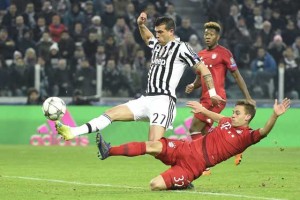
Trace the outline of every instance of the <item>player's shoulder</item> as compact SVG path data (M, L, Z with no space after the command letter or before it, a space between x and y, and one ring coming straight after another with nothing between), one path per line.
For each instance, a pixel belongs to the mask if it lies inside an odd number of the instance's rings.
M227 48L221 45L218 45L216 49L216 50L220 51L224 53L226 53L230 55L232 55L231 51Z

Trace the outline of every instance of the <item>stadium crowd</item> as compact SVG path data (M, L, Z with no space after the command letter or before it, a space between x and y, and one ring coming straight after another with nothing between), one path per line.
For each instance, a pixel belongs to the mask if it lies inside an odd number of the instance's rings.
M189 43L197 52L204 47L202 40L201 31L194 28L189 16L180 16L177 12L173 2L166 0L3 0L0 3L0 96L27 96L28 91L32 91L34 84L35 65L40 65L41 86L38 90L40 96L71 96L75 93L85 96L91 96L96 94L96 65L103 65L103 96L114 96L133 97L142 93L146 87L148 70L151 53L141 38L136 23L137 17L141 11L146 11L148 15L148 27L153 27L154 20L159 16L166 15L172 17L177 25L176 34L181 40ZM199 2L199 6L204 6L206 21L216 21L222 24L223 28L221 43L232 51L244 78L254 97L259 98L276 98L278 85L278 68L282 66L285 70L285 90L287 97L299 99L300 89L300 37L300 1L286 0L231 0L227 1L219 0L204 0ZM185 96L184 89L180 89L177 96ZM226 84L230 86L232 80L228 79Z

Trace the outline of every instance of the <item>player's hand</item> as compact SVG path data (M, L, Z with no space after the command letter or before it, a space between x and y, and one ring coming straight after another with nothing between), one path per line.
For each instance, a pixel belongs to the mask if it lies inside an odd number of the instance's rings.
M251 99L246 99L247 102L252 105L256 107L256 101L250 98Z
M192 108L192 111L190 112L195 113L199 113L203 112L206 108L202 106L203 105L196 101L188 101L186 105L191 108Z
M193 91L195 87L193 83L189 84L188 84L185 89L185 93L189 94Z
M283 99L283 100L281 104L278 104L278 100L276 98L275 101L273 108L276 115L279 116L286 112L286 110L288 110L290 106L291 102L291 100L287 98Z
M209 97L211 98L212 105L215 106L220 106L220 103L224 103L227 101L225 100L221 97L218 95L213 96Z
M145 12L141 12L140 16L138 17L137 22L138 25L142 25L146 23L147 19L147 14Z

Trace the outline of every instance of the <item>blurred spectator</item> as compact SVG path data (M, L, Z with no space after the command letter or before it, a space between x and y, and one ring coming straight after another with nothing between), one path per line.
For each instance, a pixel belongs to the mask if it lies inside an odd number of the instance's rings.
M137 14L133 3L128 3L126 7L126 11L124 15L125 19L125 20L127 24L130 27L131 31L132 29L133 31L136 26Z
M284 67L285 69L284 88L285 94L290 98L294 99L298 99L299 98L300 90L299 91L300 87L299 85L300 83L299 79L300 75L300 57L296 58L294 55L293 49L290 47L288 47L283 53L283 59L281 63L280 61L279 67Z
M178 27L176 31L176 35L180 38L181 41L188 42L191 35L197 35L198 39L199 38L195 29L191 27L191 23L190 18L184 18L182 21L181 26Z
M270 20L270 22L272 25L272 31L275 33L280 34L281 32L285 27L286 22L284 18L281 16L280 11L279 9L273 9L272 12L272 16Z
M47 67L46 62L42 57L38 57L37 65L40 67L40 89L39 87L40 94L41 96L46 97L51 95L52 97L53 88L51 87L55 84L53 79L54 73L54 71L52 67L48 65Z
M53 9L54 9L59 16L63 18L64 14L70 9L71 5L70 0L52 0Z
M286 48L286 44L283 41L281 36L279 35L275 35L272 42L269 45L268 50L269 48L268 52L272 55L278 65L279 61L283 59L283 52L284 52Z
M173 3L169 2L166 10L165 15L172 18L175 22L176 26L179 27L181 25L182 19L178 13L176 13L176 11L175 7Z
M198 52L203 49L202 45L201 45L199 40L197 36L197 35L194 34L190 36L188 43L193 49L195 52Z
M34 40L33 41L32 31L30 30L28 30L24 32L24 34L23 38L20 39L17 43L17 48L23 55L27 49L30 48L36 49L36 44Z
M131 4L131 0L112 0L115 12L115 15L118 16L124 16L126 12L126 7L130 2Z
M85 54L82 46L80 45L76 45L74 55L70 60L70 67L69 71L72 77L73 78L74 78L76 71L80 68L80 64L82 60L86 59L85 56Z
M27 98L26 105L40 105L44 102L45 98L44 100L39 94L38 90L34 88L29 88L27 92Z
M60 53L60 55L61 57L66 59L69 60L73 57L75 49L75 45L74 41L70 36L68 31L63 31L65 32L62 32L61 38L59 42L58 41L58 46Z
M4 60L2 59L0 59L0 96L10 96L12 95L10 91L10 80L11 82L10 76L10 72L6 65L5 64Z
M160 15L157 11L154 5L155 4L149 3L148 3L145 9L145 11L147 14L147 23L151 26L148 26L149 28L153 30L154 29L154 25L155 21Z
M294 54L294 55L296 58L300 58L300 36L298 36L295 40L295 41L292 45L293 50Z
M80 22L76 22L74 26L74 30L73 28L70 33L75 43L76 43L83 44L81 43L85 40L85 36L86 36L84 32L82 24Z
M124 40L125 36L126 35L127 35L131 32L125 21L125 18L123 16L119 16L117 19L117 20L114 26L113 27L113 32L115 36L116 41L118 44L122 42Z
M86 27L90 26L92 22L92 18L99 13L95 12L94 6L92 1L90 0L89 0L85 2L84 5L84 9L85 21L85 25Z
M117 96L120 88L120 84L121 82L122 76L120 72L114 59L109 59L106 64L103 71L103 88L104 96Z
M80 68L76 71L75 78L75 87L83 92L83 96L91 96L96 94L96 71L94 66L90 66L90 64L88 60L85 59L80 62Z
M13 26L15 26L16 19L17 15L17 8L15 4L11 4L8 9L7 13L3 16L2 23L2 25L8 29Z
M65 14L63 19L64 23L68 30L73 30L75 25L75 23L79 22L80 23L84 25L86 20L85 17L84 13L80 10L80 3L75 1L71 4L71 7Z
M257 34L260 35L262 37L262 41L264 46L267 47L268 47L270 43L273 39L274 35L272 31L272 26L270 22L268 21L264 21L263 24L263 29Z
M46 60L47 65L51 65L52 67L56 67L58 64L60 58L61 58L60 54L59 50L60 51L57 43L54 43L50 46L49 51L49 58L50 59Z
M136 94L141 92L141 87L140 89L141 84L141 80L140 73L134 70L132 70L131 64L127 63L125 63L122 67L121 74L122 72L122 77L120 85L122 90L122 94L119 95L129 97L134 97Z
M34 87L35 81L35 66L37 62L37 58L36 51L32 48L28 48L25 53L24 57L25 69L25 79L27 88L30 87Z
M297 30L294 23L290 18L288 21L287 19L286 30L285 28L282 32L282 38L284 42L287 46L291 46L295 40L298 35L299 37L300 33L300 30Z
M273 57L267 52L266 52L264 48L258 48L257 53L257 57L251 62L252 78L252 84L254 95L257 98L272 98L272 92L273 94L272 87L274 90L273 79L277 72L277 68L276 63Z
M75 90L74 91L72 96L72 100L70 104L73 105L92 105L92 102L100 101L98 100L100 99L95 96L91 96L87 97L88 96L83 96L82 91L78 89L77 89Z
M245 20L241 15L238 20L238 23L236 27L228 32L228 38L229 48L234 52L233 54L235 55L236 61L238 65L242 65L243 62L244 64L246 59L247 61L247 57L249 53L250 52L248 52L250 44L251 44L252 40L249 29L247 28Z
M101 17L99 16L95 16L92 18L92 22L91 25L87 27L86 35L87 35L91 32L92 32L96 33L97 37L97 40L100 41L104 41L106 39L110 32L108 28L104 26L101 22Z
M3 0L1 1L0 2L0 10L5 10L9 7L10 3L10 0Z
M254 0L246 0L242 2L241 15L244 17L245 21L247 27L252 28L253 26L254 10L255 4Z
M42 35L41 39L40 40L37 44L37 52L38 56L43 57L47 62L49 59L50 54L49 50L53 43L52 39L51 39L49 34L48 32L44 32Z
M103 44L99 44L97 48L96 57L96 65L99 65L104 66L106 62L106 59L105 48Z
M228 37L227 35L229 31L233 29L238 25L238 21L241 14L238 5L234 4L232 6L231 4L229 15L230 16L226 17L226 18L224 26L223 33L226 36L224 37Z
M25 72L26 68L24 61L22 58L18 58L12 65L11 67L10 80L14 80L15 81L11 81L11 86L10 86L13 96L25 96L26 94L27 89L26 76Z
M110 29L112 29L116 22L117 18L117 17L114 10L114 5L110 2L106 2L105 7L104 13L101 16L102 21L103 25L109 28Z
M61 35L65 30L66 32L66 28L65 25L61 23L61 19L59 15L55 15L52 17L52 21L50 25L49 26L49 32L51 37L54 42L59 42L61 37Z
M31 1L31 3L28 3L26 6L25 12L23 14L24 21L26 25L32 29L33 28L36 26L37 19L38 17L36 13L35 12L34 5Z
M95 66L95 55L97 51L97 48L99 43L97 39L96 33L92 32L91 31L88 35L88 36L87 40L84 41L82 45L85 55L88 55L88 59L91 64L91 65Z
M36 26L34 27L33 32L33 37L35 41L36 42L37 42L41 39L44 32L48 32L48 27L46 26L46 22L44 17L43 16L39 16L37 20Z
M13 54L16 49L16 45L14 41L8 37L8 33L6 29L4 28L3 27L0 31L0 54L5 60L7 59L11 59L13 58Z
M134 56L133 66L133 70L139 72L140 74L144 73L146 64L146 60L147 61L145 57L145 53L143 49L139 49L137 52L135 58Z
M49 26L52 21L52 17L55 15L55 11L54 13L53 8L50 1L46 0L47 1L44 1L41 12L40 11L39 15L45 18L46 26Z
M65 59L59 59L58 61L58 65L56 66L52 66L55 68L54 73L53 84L54 82L53 91L53 96L71 96L73 92L72 89L72 79L71 74L70 74L68 69L67 62Z
M29 27L27 27L24 23L24 21L23 16L20 15L16 17L16 21L14 26L12 26L9 30L9 34L11 38L15 41L19 41L24 37L24 33L29 31Z
M119 49L116 43L115 39L113 35L110 35L105 42L104 48L105 47L106 58L107 60L112 59L114 59L116 63L117 64L119 60Z
M165 14L170 3L169 0L150 0L151 3L155 5L155 7L156 11L160 14L158 15L165 15Z
M132 64L139 48L139 45L136 43L135 42L133 36L131 32L129 32L124 35L125 38L122 40L120 45L119 46L119 59L122 64L127 63L128 63Z

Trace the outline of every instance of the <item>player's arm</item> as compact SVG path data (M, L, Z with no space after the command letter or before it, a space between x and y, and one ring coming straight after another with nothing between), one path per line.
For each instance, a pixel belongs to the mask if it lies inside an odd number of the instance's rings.
M248 102L254 105L256 105L256 104L255 100L252 99L249 92L246 84L238 69L236 70L231 73L234 78L240 89L244 95L244 96Z
M199 62L193 66L195 70L200 72L204 79L206 86L207 86L210 97L213 104L214 105L218 105L221 101L225 102L224 98L223 100L219 95L218 96L215 89L212 75L208 68L201 62Z
M147 46L149 43L149 38L150 40L154 36L150 30L149 30L145 24L147 20L147 14L145 12L141 12L141 13L137 20L138 27L142 38L146 44Z
M199 88L200 86L201 88L201 81L199 76L197 74L196 77L193 83L188 84L186 87L185 91L188 95L189 94L194 90Z
M188 101L186 105L191 108L192 108L192 113L201 113L205 115L209 118L216 122L220 122L218 121L224 117L224 116L218 113L213 112L209 110L202 106L203 105L196 101Z
M286 98L281 102L283 103L279 104L278 103L276 98L275 101L273 108L273 112L272 114L266 123L264 127L259 129L260 135L264 136L268 135L274 126L276 122L278 117L286 112L290 106L291 102L290 99Z

